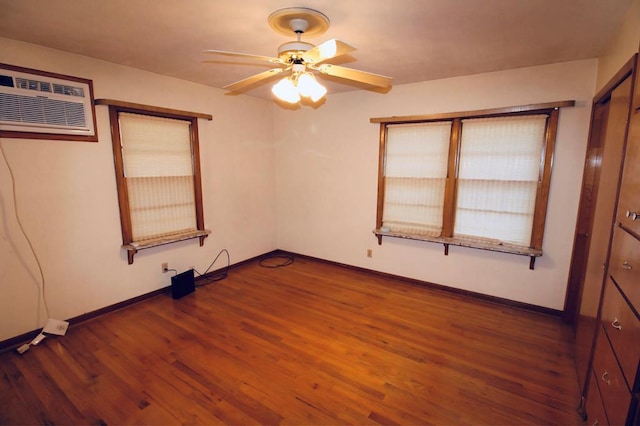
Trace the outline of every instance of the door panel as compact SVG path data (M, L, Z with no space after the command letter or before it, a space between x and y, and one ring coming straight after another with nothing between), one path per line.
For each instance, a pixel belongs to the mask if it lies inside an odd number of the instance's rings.
M595 104L594 116L601 114L600 129L592 129L591 135L598 138L590 142L586 167L593 176L593 185L589 193L585 194L583 185L581 208L590 208L582 205L583 201L591 206L592 216L588 217L588 212L581 211L584 229L582 231L586 236L583 242L587 246L582 248L583 259L575 258L579 250L574 249L571 273L575 275L583 268L583 277L581 300L576 329L576 366L582 390L588 378L587 372L592 354L594 336L597 325L598 308L603 286L612 230L615 216L617 189L619 183L631 96L632 79L628 76L612 92L610 98L601 104Z

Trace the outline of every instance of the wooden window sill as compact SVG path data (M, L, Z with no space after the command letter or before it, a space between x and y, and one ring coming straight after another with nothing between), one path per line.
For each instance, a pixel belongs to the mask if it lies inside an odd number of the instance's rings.
M406 234L378 229L374 229L373 232L378 239L378 244L382 244L382 237L388 237L401 238L436 243L443 244L444 248L444 254L448 256L448 249L449 245L486 250L530 257L530 262L529 269L533 270L536 257L542 256L542 250L524 247L509 245L501 243L495 243L472 240L465 240L457 238L429 236L425 235Z
M199 238L200 242L200 246L203 246L204 240L212 231L204 229L206 230L198 230L181 233L163 237L132 242L122 246L122 248L127 250L128 256L128 264L133 264L134 256L138 250L150 248L185 240Z

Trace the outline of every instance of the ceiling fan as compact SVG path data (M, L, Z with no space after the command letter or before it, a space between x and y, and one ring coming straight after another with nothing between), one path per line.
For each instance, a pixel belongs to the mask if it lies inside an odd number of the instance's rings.
M289 72L291 73L274 85L272 91L275 96L284 102L297 103L304 97L316 102L324 97L326 90L314 77L314 73L336 77L383 89L391 87L392 78L380 75L331 64L325 62L334 58L352 52L355 48L337 39L331 39L317 46L300 40L302 35L315 36L323 33L329 28L329 19L319 11L302 7L293 7L275 11L268 18L269 24L274 31L284 35L295 35L297 40L284 43L278 49L278 57L273 57L217 50L206 50L204 53L271 62L275 67L223 87L233 93L241 91L278 75Z

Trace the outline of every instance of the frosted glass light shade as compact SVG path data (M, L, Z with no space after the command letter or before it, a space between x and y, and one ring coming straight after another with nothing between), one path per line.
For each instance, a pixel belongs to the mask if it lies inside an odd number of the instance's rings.
M327 89L316 81L316 85L313 90L310 96L311 100L314 102L316 102L324 97L327 92Z
M318 84L310 73L304 73L299 76L297 83L297 88L300 95L306 97L310 96L313 89L314 84Z
M294 73L294 77L288 77L281 80L272 87L272 93L279 99L285 102L292 103L300 102L301 96L310 98L314 102L316 102L324 97L327 92L327 89L319 83L311 73L305 72L296 77L297 73Z
M327 92L326 88L317 82L317 81L312 74L307 72L300 75L297 85L298 91L300 95L306 97L310 97L314 103L322 98Z
M291 103L296 103L300 101L300 96L297 89L293 83L290 78L285 78L276 83L272 88L272 93L279 99L286 102Z

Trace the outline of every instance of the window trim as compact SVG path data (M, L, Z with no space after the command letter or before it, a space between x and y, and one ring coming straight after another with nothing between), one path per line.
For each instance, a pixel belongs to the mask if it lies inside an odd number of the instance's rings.
M519 255L530 257L529 269L534 269L536 257L542 256L542 245L546 216L559 113L559 108L576 106L573 100L482 110L422 115L371 118L369 123L379 123L379 156L376 225L373 231L378 240L378 245L382 244L382 236L409 239L444 244L444 254L448 255L449 245L459 246ZM501 117L533 114L548 114L545 138L542 150L534 213L530 246L526 247L497 243L484 242L453 237L458 166L459 162L462 120L472 118ZM410 235L382 230L384 197L385 193L384 179L387 131L388 125L413 123L434 122L451 120L452 126L449 150L448 169L445 187L445 197L443 211L442 235L437 237Z
M99 99L95 101L96 105L105 105L109 107L109 115L119 208L122 237L122 248L127 250L128 264L132 264L135 254L139 250L191 239L198 238L201 247L204 243L204 240L212 231L205 229L202 195L202 189L199 144L198 118L212 120L212 115L125 102L107 99ZM188 121L190 125L190 136L192 151L192 160L194 175L194 184L196 223L197 230L143 241L134 241L132 235L131 217L129 208L128 193L124 172L119 125L119 114L122 112L132 113Z

